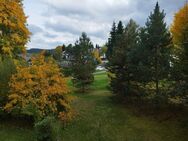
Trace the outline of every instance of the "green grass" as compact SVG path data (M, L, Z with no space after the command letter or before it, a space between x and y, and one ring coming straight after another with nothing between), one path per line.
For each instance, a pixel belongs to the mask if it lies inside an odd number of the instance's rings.
M8 121L10 120L3 121L5 120L0 119L1 120L0 123L0 141L34 141L34 133L31 127L29 127L25 125L23 124L25 123L20 123L23 121L13 120Z
M108 80L105 72L95 74L95 82L92 84L91 89L88 93L82 94L72 94L77 96L72 105L74 108L77 114L76 118L64 129L60 130L60 138L64 141L187 141L188 137L186 128L183 127L181 123L177 121L169 120L161 122L151 117L145 116L141 116L133 114L130 109L126 108L126 105L124 105L113 102L113 95L109 92L107 88L108 84ZM32 141L34 136L32 129L24 128L19 128L16 126L10 124L12 123L4 123L0 122L0 141Z
M85 94L81 94L77 95L77 99L74 103L74 106L78 114L76 118L66 129L62 131L61 138L62 136L63 141L124 141L187 141L188 137L186 134L186 129L181 128L178 122L172 121L166 121L162 123L150 117L137 116L133 114L129 109L127 109L125 105L119 104L115 104L113 101L113 95L107 90L108 82L107 77L105 73L97 73L95 76L95 81L91 87L91 91Z

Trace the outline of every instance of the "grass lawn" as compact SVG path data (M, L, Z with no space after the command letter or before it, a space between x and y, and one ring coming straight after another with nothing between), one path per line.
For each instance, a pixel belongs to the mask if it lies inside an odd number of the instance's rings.
M108 82L105 72L95 74L95 81L91 87L91 89L88 93L84 94L73 94L77 97L73 103L73 107L78 115L65 129L62 129L60 136L63 141L188 141L188 136L186 131L187 128L182 125L181 122L170 120L165 121L161 122L153 118L145 116L139 116L132 113L130 109L126 108L126 105L118 104L113 101L113 95L109 92L107 88ZM10 122L6 122L0 121L0 141L33 141L34 135L32 129L22 126L20 127Z
M26 122L15 120L5 120L7 121L0 119L0 141L34 141L34 133L32 129L32 127L28 126Z

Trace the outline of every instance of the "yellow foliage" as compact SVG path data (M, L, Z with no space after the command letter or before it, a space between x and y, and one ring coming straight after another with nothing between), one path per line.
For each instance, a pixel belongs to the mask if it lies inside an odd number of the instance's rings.
M60 119L64 122L70 121L74 116L74 113L70 112L68 114L64 112L60 112L58 118L59 116L59 120Z
M181 44L185 42L186 39L187 41L188 35L188 4L186 3L183 8L182 8L176 13L174 17L174 21L171 27L171 31L173 35L173 39L175 44Z
M2 49L3 53L6 54L11 54L11 49L9 47L5 46L3 46Z
M0 28L1 33L0 46L0 53L3 54L11 55L14 52L19 50L20 51L24 52L25 48L25 44L27 43L30 33L27 28L26 24L26 20L27 18L24 13L23 8L22 2L19 0L0 0L0 24L1 30ZM7 47L9 48L7 51ZM6 50L5 48L6 46Z
M101 58L100 57L99 50L98 49L94 49L93 54L94 57L99 64L102 62Z
M183 98L178 96L176 96L172 98L169 98L169 102L173 103L174 104L182 104L183 102Z
M111 79L115 78L117 76L113 73L109 72L107 72L108 77Z
M40 56L34 57L31 59L32 65L28 67L18 67L17 70L17 74L13 75L10 81L10 88L9 101L4 108L6 109L4 110L10 111L16 108L24 109L28 106L32 106L34 110L36 108L39 118L44 118L45 116L52 115L58 116L64 119L71 109L69 103L70 102L69 95L69 89L66 82L66 78L64 78L60 72L60 69L56 63L50 58L46 58L42 55L38 55Z

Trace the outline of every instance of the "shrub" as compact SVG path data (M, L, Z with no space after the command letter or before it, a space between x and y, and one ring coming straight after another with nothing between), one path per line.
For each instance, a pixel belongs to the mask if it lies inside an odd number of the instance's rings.
M36 123L35 124L35 128L36 140L39 141L58 141L60 137L60 132L63 127L63 126L62 122L61 122L53 117L47 117L42 120Z
M49 117L46 118L36 123L35 126L36 140L39 141L53 141L52 130L51 123L52 125L53 118Z
M69 113L71 109L69 103L70 102L69 89L66 82L66 78L63 77L57 64L55 64L54 60L50 58L46 58L42 55L38 55L40 56L33 57L31 63L32 65L28 66L20 67L17 69L17 73L13 75L10 81L10 88L9 101L4 108L5 108L6 111L10 112L15 109L19 109L23 112L28 114L34 116L35 120L38 121L45 118L47 116L61 117L64 122L64 117L62 117L62 113L63 111L65 118L67 113Z

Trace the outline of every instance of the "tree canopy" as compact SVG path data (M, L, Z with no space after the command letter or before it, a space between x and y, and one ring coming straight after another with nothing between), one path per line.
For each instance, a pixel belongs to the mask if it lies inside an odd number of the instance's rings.
M95 70L95 58L93 53L93 49L94 49L93 45L86 33L82 33L81 37L76 42L74 46L72 46L71 52L70 50L70 55L72 58L72 64L73 80L74 84L78 87L84 92L86 87L87 86L93 82L94 78L93 73Z
M25 52L25 46L28 41L30 33L27 27L27 23L26 20L27 18L24 13L23 9L23 5L21 0L1 0L0 3L0 54L3 54L11 56L16 54Z
M5 105L5 110L10 111L15 109L19 109L27 114L31 114L33 116L37 119L41 119L51 115L53 116L60 117L64 121L67 117L70 111L69 100L69 89L66 82L66 78L63 77L58 66L53 60L49 58L45 58L42 54L38 56L32 58L31 63L33 65L29 66L21 67L17 68L17 73L13 75L10 81L10 87L9 102Z

